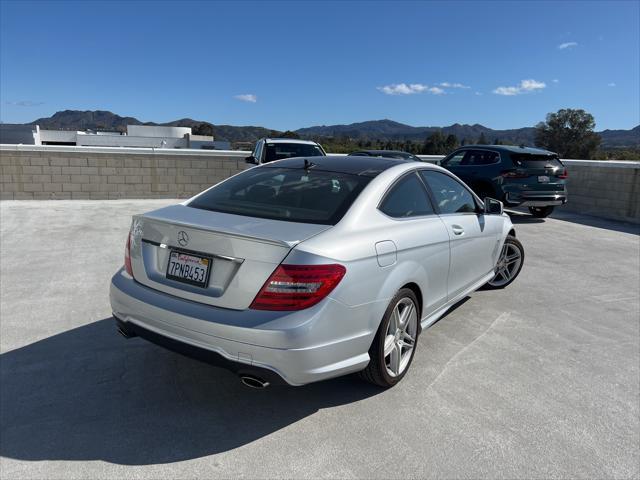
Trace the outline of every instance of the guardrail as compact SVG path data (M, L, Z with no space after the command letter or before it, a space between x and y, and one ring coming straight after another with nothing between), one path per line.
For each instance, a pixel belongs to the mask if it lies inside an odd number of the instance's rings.
M191 196L245 168L244 158L251 152L236 151L102 147L0 145L0 199L110 199L133 198L183 198ZM561 209L640 224L640 162L620 161L597 161L572 159L563 161L569 170L569 202ZM421 155L422 160L437 163L443 156Z

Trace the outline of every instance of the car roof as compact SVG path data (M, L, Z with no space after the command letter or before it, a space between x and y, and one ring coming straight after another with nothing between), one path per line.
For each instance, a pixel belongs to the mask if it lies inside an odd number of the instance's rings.
M264 138L265 142L268 143L291 143L304 144L317 145L317 142L312 141L308 140L297 139L287 138Z
M255 168L304 168L305 160L314 165L313 168L317 170L336 172L370 177L374 177L386 170L395 166L400 165L407 164L406 160L379 157L359 156L335 155L329 155L327 156L298 157L279 160L267 163Z
M412 155L411 153L403 151L397 150L377 150L367 149L363 149L361 150L357 150L349 154L350 155L354 155L358 153L367 153L376 155L395 154L399 154Z
M503 145L486 145L483 144L479 145L464 145L456 150L471 149L488 149L501 152L518 153L532 154L543 155L556 155L556 153L543 149L532 147L523 146Z

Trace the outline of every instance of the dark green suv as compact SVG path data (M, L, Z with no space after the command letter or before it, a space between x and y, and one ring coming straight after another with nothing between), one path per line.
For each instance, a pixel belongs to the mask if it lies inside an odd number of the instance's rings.
M535 148L499 145L471 145L459 148L442 160L439 164L449 170L460 178L482 198L489 197L500 200L507 206L527 206L532 215L541 218L548 216L556 206L567 202L567 191L566 186L567 170L555 153Z

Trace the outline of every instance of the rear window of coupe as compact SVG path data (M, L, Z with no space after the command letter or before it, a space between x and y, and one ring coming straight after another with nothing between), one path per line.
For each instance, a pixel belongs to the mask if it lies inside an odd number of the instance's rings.
M371 181L369 177L311 169L307 170L303 169L257 167L239 174L199 195L188 206L212 211L245 216L303 223L334 225L340 220L363 189Z

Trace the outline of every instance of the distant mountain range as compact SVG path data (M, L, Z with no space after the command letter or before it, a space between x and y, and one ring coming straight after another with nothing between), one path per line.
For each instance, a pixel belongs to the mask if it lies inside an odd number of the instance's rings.
M358 140L403 140L422 141L431 134L439 130L445 135L454 134L461 140L475 141L483 134L490 143L499 140L507 143L533 145L535 127L526 127L517 129L495 130L479 124L469 125L455 124L443 127L416 127L385 119L344 125L314 126L294 131L303 138L346 137ZM232 142L252 142L262 137L277 136L280 132L259 126L244 126L216 125L206 122L186 118L165 123L142 122L133 117L123 117L108 111L90 111L66 110L55 113L53 116L37 119L29 124L37 124L43 129L86 130L84 129L126 131L126 125L147 125L180 126L211 130L216 140L226 140ZM640 125L630 130L606 130L598 132L602 139L602 146L606 148L640 147Z

